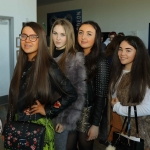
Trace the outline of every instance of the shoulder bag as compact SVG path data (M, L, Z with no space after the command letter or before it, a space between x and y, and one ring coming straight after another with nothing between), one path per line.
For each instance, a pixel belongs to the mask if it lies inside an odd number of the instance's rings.
M12 150L43 150L44 143L45 131L46 130L45 126L39 124L33 123L32 124L31 120L29 121L12 121L10 118L9 120L4 126L3 134L4 136L4 148Z
M137 137L130 136L130 132L131 126L130 128L131 112L131 106L129 106L128 109L128 117L125 117L125 119L120 133L116 132L113 133L113 139L112 144L115 148L117 150L144 150L144 140L140 138L138 138L139 130L138 131L138 126L137 113L136 106L134 106L135 120L136 125L136 129ZM127 131L127 135L125 135L122 133L127 119L128 119L127 125L125 131Z

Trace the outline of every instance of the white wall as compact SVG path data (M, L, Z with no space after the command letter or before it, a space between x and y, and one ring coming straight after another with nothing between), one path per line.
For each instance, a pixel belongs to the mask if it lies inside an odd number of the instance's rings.
M82 21L91 20L93 20L97 22L100 26L103 32L111 32L109 31L123 32L127 35L134 35L133 31L137 31L137 36L139 36L144 42L147 48L148 46L148 28L150 21L150 16L149 18L150 10L150 0L120 0L72 0L74 1L69 1L61 3L58 3L50 5L41 6L37 7L37 19L38 23L42 23L43 21L46 25L47 23L47 13L54 12L64 11L67 10L82 9Z
M37 21L37 4L36 0L12 0L14 1L6 0L0 0L1 5L0 6L0 16L13 17L14 17L14 54L15 64L16 62L16 56L15 51L19 48L16 48L16 38L20 33L22 26L22 22L31 21ZM5 45L10 43L3 43Z
M12 0L14 1L6 0L0 0L0 19L4 17L5 18L9 17L13 17L14 19L14 30L14 36L13 38L9 40L9 31L10 33L9 26L9 20L5 20L3 21L7 23L5 24L1 24L0 22L0 40L1 38L0 47L0 90L0 96L7 95L8 93L9 86L10 82L10 68L13 68L11 69L12 71L16 63L16 50L20 49L16 47L16 37L18 37L20 33L22 26L22 22L31 21L37 21L37 7L36 0ZM14 47L10 49L13 51L14 62L15 63L10 65L9 61L11 60L9 59L13 60L10 56L9 46L11 42L14 42Z
M0 24L0 40L1 38L0 47L0 88L1 86L0 91L0 96L7 95L8 93L9 86L10 82L10 75L9 62L10 64L9 59L9 44L5 44L3 43L8 43L9 39L9 21L7 20L5 20L5 24Z

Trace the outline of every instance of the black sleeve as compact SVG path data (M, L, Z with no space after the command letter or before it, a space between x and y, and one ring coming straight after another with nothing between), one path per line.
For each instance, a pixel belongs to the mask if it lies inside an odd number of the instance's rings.
M53 76L55 77L55 88L56 86L55 90L59 93L61 92L61 96L56 100L57 101L53 103L55 104L50 104L45 107L46 115L48 117L52 119L58 115L58 114L68 107L75 101L76 101L77 97L77 93L74 86L72 85L70 81L59 68L58 66L57 66L53 68L53 74L54 72ZM58 106L57 108L55 107Z
M109 64L107 60L108 59L105 59L101 60L98 64L98 71L96 75L95 82L95 94L93 110L92 124L98 126L99 126L100 122L100 121L102 117L103 112L106 105L107 100L108 88L109 79L110 69Z

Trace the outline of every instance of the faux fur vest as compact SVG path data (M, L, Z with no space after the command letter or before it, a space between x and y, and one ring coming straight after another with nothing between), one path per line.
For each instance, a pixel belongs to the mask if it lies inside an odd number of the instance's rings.
M130 77L130 73L125 73L127 74L124 74L118 86L117 91L117 95L118 99L124 107L125 106L133 106L139 104L137 103L128 103L128 99L129 87L131 82ZM145 148L150 148L150 116L146 116L142 117L138 117L139 134L139 137L145 140L144 141ZM136 131L135 118L131 118L131 135L137 136L136 135ZM125 117L121 117L123 121L124 118Z
M54 119L52 120L54 124L55 125L59 123L63 125L67 130L72 130L76 129L76 123L80 118L82 109L83 109L84 104L85 100L86 86L85 78L86 80L86 70L84 64L85 64L84 59L84 54L81 52L77 52L70 60L69 58L69 54L68 57L66 59L66 73L65 73L67 77L75 87L77 92L78 96L77 100L70 106L62 112ZM58 62L60 58L61 58L63 54L62 54L55 58L56 63L57 62Z

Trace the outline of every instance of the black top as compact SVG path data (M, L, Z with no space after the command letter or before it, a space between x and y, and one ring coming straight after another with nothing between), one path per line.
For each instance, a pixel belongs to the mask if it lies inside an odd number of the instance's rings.
M28 61L26 65L22 74L21 81L20 80L20 85L19 98L17 99L21 99L22 95L26 94L25 93L25 86L27 81L25 80L27 80L27 76L31 69L32 65L34 62L32 61Z
M85 107L90 106L94 107L92 108L93 112L91 114L91 121L92 125L99 126L102 116L107 100L108 88L109 78L109 74L110 70L108 60L101 56L98 62L97 63L97 72L95 76L92 80L93 81L87 82L87 91L86 96L87 100L85 102Z
M74 87L68 79L69 78L66 78L64 74L59 68L57 64L54 60L50 60L51 65L52 69L48 69L50 85L52 92L53 93L57 92L58 93L61 95L58 99L50 101L49 102L45 107L46 116L51 119L55 117L61 112L69 106L77 99L77 95L76 91ZM16 111L18 115L18 120L22 121L35 120L40 119L38 118L45 117L40 114L33 115L30 117L28 116L23 112L25 108L25 103L24 98L28 80L28 78L30 74L30 68L32 72L32 67L34 62L27 62L22 75L20 86L19 96L18 98L17 109ZM59 108L55 107L55 105L51 103L57 101L61 102ZM53 70L53 73L50 71ZM53 76L50 74L54 74ZM52 78L55 77L55 79ZM38 95L39 97L41 96L39 95ZM39 99L38 96L37 99ZM61 86L61 91L60 89Z
M64 53L65 49L57 50L55 47L54 51L53 58L56 58L63 53Z

